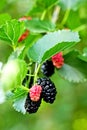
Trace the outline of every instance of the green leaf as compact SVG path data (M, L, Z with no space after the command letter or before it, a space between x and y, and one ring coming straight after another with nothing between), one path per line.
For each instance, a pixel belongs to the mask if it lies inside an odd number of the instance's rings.
M76 42L79 42L80 38L79 40L79 36L77 32L73 32L69 30L61 30L51 33L47 34L37 41L36 44L35 44L29 49L28 54L29 57L33 59L32 60L36 62L41 63L53 56L55 54L66 49L71 48L71 47L76 45Z
M41 38L42 36L41 34L38 34L38 35L31 35L30 33L29 37L25 40L25 48L23 53L24 53L24 56L27 54L28 50L33 44L35 44L35 43L39 38ZM27 56L28 56L28 55ZM29 57L28 57L29 58Z
M43 0L45 1L41 0L36 0L35 6L30 10L29 15L35 16L35 17L40 15L41 16L44 11L44 10L48 10L49 12L49 9L58 4L58 0Z
M73 51L71 52L66 55L65 55L64 59L65 59L64 63L65 63L63 67L62 68L58 70L59 75L60 75L67 80L71 82L77 82L75 83L83 82L87 80L87 73L86 69L87 67L87 63L83 61L82 61L79 59L78 58L79 52L77 51Z
M42 0L43 6L44 4L45 8L48 8L53 6L58 3L58 0L49 0L51 1L47 0L43 0L45 1Z
M25 46L22 46L18 47L13 51L8 60L9 60L18 59L16 58L22 59L24 57L21 57L24 50Z
M22 86L20 86L17 88L12 92L7 92L6 97L7 95L7 99L16 100L22 97L27 95L29 91L29 89L21 85Z
M72 30L80 26L81 26L82 22L81 24L81 20L79 15L79 11L73 11L71 10L68 18L66 22L69 29L70 28ZM75 19L75 24L74 22Z
M26 38L25 42L25 46L26 48L30 48L38 39L42 37L42 35L40 34L34 35L30 34L28 38Z
M26 113L25 107L24 107L26 99L27 96L24 96L14 101L13 106L15 110L24 114Z
M0 39L9 42L7 43L14 45L12 46L16 46L19 38L23 32L24 28L24 23L22 22L17 21L19 20L10 20L12 21L7 21L6 23L1 26L0 27Z
M12 88L17 88L19 84L19 86L20 86L22 82L22 81L24 78L27 72L27 66L25 62L25 61L19 59L15 59L15 60L8 61L6 65L3 67L1 77L1 82L0 80L1 84L1 88L2 86L5 90L9 90L10 88L14 89Z
M30 21L26 21L25 24L26 22L26 28L30 30L31 32L36 33L43 33L53 31L55 29L55 25L49 21L44 21L46 20L43 21L38 19L34 19Z
M79 6L87 2L86 0L67 0L67 3L66 0L60 0L60 2L59 2L62 8L65 9L70 9L75 10L79 8L77 7L81 7Z
M6 13L2 13L4 14L0 14L0 25L5 23L6 21L11 20L11 16L8 14Z
M81 54L77 57L84 61L87 62L87 47L83 49L83 54Z

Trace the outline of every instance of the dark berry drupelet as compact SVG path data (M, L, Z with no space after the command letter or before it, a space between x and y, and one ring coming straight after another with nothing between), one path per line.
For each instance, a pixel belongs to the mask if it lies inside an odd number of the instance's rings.
M43 63L41 67L41 71L44 75L48 77L52 75L54 72L54 67L52 61L48 61L47 59L47 61Z
M51 103L51 104L55 101L56 95L57 93L56 88L53 82L48 78L40 78L37 80L37 84L41 86L42 88L42 94L43 100L47 102L47 103Z
M32 113L36 113L38 110L40 106L41 102L41 98L37 101L32 101L30 98L29 93L26 99L25 106L26 112L27 112L31 114Z

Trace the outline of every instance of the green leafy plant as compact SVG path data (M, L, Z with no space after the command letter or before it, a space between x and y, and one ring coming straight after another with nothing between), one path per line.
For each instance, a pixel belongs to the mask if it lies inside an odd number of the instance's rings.
M56 73L62 77L70 82L78 83L87 81L87 72L85 71L87 64L87 48L84 49L82 54L80 51L76 46L77 42L79 44L81 40L80 36L79 31L84 29L87 26L84 22L84 25L79 22L80 26L76 28L72 27L69 20L71 18L69 17L70 13L72 13L74 17L74 11L73 9L77 10L79 7L75 5L83 3L79 0L78 1L74 1L68 0L67 2L64 0L56 1L58 0L51 0L51 2L44 0L42 3L42 0L37 0L34 7L29 12L24 18L24 20L15 19L11 19L11 18L8 14L4 14L0 15L0 40L4 41L7 45L11 47L12 51L6 62L1 66L0 73L0 88L2 89L3 93L3 98L4 98L3 102L7 100L12 100L13 102L13 106L18 112L22 112L24 114L27 112L31 113L35 113L38 109L37 109L40 105L42 99L48 103L53 103L56 97L57 92L54 83L46 76L41 71L41 67L47 60L52 62L52 58L54 55L58 55L59 53L63 54L62 56L63 60L63 64L60 64L61 66L62 67L58 68L53 64L54 70L54 75ZM65 14L62 19L58 19L57 20L59 11L58 8L59 6L64 8L65 12ZM41 95L39 95L38 101L32 100L30 96L31 88L35 85L36 85L36 89L32 89L33 97L38 96L38 92ZM55 62L59 62L60 63L61 59L61 57L57 58L59 59L55 59ZM41 93L39 91L39 86L43 87L42 88ZM28 17L33 17L29 21ZM55 17L52 15L56 13ZM20 36L22 38L21 39L19 43ZM78 21L77 24L78 26ZM28 30L27 32L25 31ZM39 82L38 80L39 77ZM48 84L48 89L47 87Z

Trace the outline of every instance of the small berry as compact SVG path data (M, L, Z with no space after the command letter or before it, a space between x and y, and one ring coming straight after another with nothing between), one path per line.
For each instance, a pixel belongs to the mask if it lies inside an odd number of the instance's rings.
M19 17L19 21L31 20L32 20L32 17L28 16L24 16L20 18Z
M55 100L56 95L57 93L56 88L53 82L48 78L40 78L37 80L37 84L40 85L41 85L42 89L42 96L43 100L47 102L47 103L51 103L52 104Z
M47 59L47 61L43 63L41 67L41 71L44 75L48 77L52 75L54 72L54 67L52 61L48 61Z
M20 42L24 40L28 37L29 33L29 30L25 29L27 30L22 34L18 40L18 42Z
M38 110L40 106L41 102L41 98L36 102L37 101L32 101L30 98L30 97L29 93L26 99L25 106L26 111L31 114L32 113L36 113Z
M62 52L58 53L56 55L52 56L52 61L54 66L58 68L61 68L64 64L64 60Z
M19 42L20 42L26 39L29 34L29 30L26 29L26 30L20 37L18 41ZM28 16L24 16L20 18L19 19L20 23L21 21L32 20L32 17Z
M39 100L41 96L42 88L40 85L35 85L31 87L30 90L30 94L29 92L30 98L33 102L34 101L38 101Z

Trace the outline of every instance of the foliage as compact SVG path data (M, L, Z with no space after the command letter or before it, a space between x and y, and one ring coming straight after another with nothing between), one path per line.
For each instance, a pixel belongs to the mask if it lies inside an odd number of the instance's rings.
M80 6L86 2L86 0L72 0L74 1L70 0L68 0L66 3L66 0L60 0L60 5L61 3L62 8L67 9L77 10Z
M56 32L50 33L46 35L38 41L37 42L37 43L32 46L29 50L28 53L30 57L31 58L36 62L42 63L43 62L51 57L55 54L59 52L69 48L75 45L77 43L74 43L79 41L79 38L78 33L72 32L68 30L58 30L58 32ZM45 47L44 45L45 42ZM63 36L63 40L62 38ZM33 55L34 54L36 55Z
M26 25L27 29L29 29L31 32L36 33L43 33L53 31L55 30L55 24L54 24L49 21L46 21L42 20L44 21L37 19L33 19L30 21L26 21Z
M86 79L87 73L85 70L86 70L86 66L87 66L86 62L84 62L78 59L79 53L78 51L73 51L69 53L65 56L65 65L58 71L61 76L70 81L77 82L77 83L80 82L86 81L87 77ZM83 64L83 68L82 66ZM71 77L70 75L71 73Z
M27 94L29 93L29 88L30 80L33 76L34 81L33 82L35 85L37 78L42 76L40 69L41 65L47 60L51 60L52 56L62 51L64 59L64 65L59 69L55 68L55 74L50 78L55 82L56 86L62 86L57 88L59 93L59 98L57 98L53 109L56 113L52 113L55 114L50 116L54 116L58 119L60 114L62 115L61 117L58 121L58 125L60 125L59 129L62 130L67 129L66 125L63 129L61 126L60 119L62 123L66 118L68 122L72 119L69 115L74 113L74 107L76 107L76 103L83 106L87 108L86 102L87 94L84 87L82 89L82 86L86 86L87 76L86 65L87 67L87 49L86 45L87 37L87 15L86 11L87 5L87 0L68 0L66 3L66 0L50 0L52 1L46 0L34 0L34 3L32 3L32 8L23 15L18 9L15 11L14 7L17 8L20 2L15 0L12 3L10 0L6 1L7 0L1 0L0 10L1 14L0 15L0 96L1 96L0 100L0 104L7 101L13 101L13 106L15 110L24 114L26 113L24 106ZM29 34L27 38L20 42L18 41L21 36L26 30L29 30ZM19 21L18 18L24 15L32 17L32 20ZM73 129L79 128L79 120L73 122ZM81 86L79 88L72 88L68 87L73 85L74 82L78 87L80 82ZM23 81L26 77L27 75L29 80L23 86ZM13 13L9 8L9 4L15 12ZM46 109L43 102L42 108ZM66 117L62 113L66 111ZM85 118L82 122L84 124L83 122L87 122ZM53 23L54 19L56 19L55 23ZM83 100L78 96L82 96ZM58 115L56 115L57 110L58 110ZM6 9L7 13L3 10ZM70 104L66 103L67 100ZM27 3L25 0L25 6ZM64 89L62 85L66 87ZM57 109L56 111L55 109L55 105ZM69 111L65 110L66 109L71 110ZM29 71L29 74L26 73ZM67 95L68 92L68 97Z
M24 28L22 23L21 23L16 20L10 20L12 21L8 21L4 24L2 24L2 26L0 28L0 39L6 41L10 44L12 44L12 46L17 46L17 43L19 38L23 32L23 30Z

